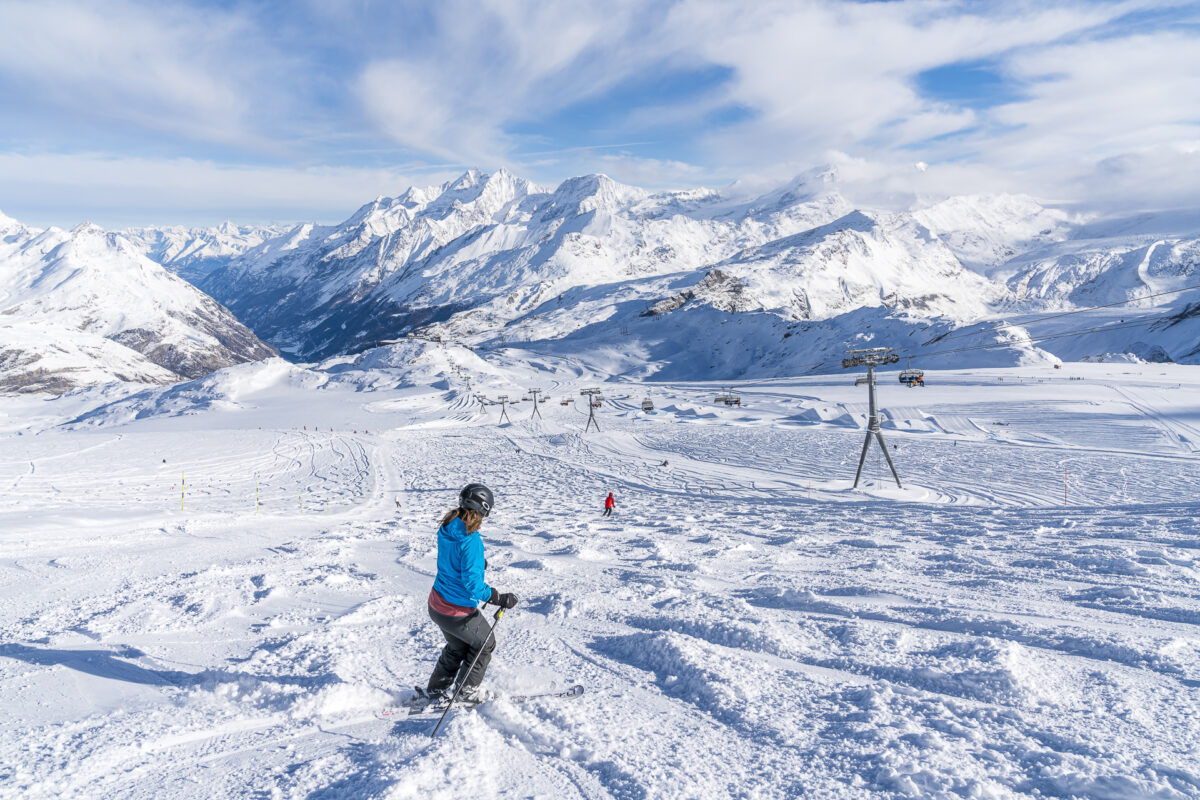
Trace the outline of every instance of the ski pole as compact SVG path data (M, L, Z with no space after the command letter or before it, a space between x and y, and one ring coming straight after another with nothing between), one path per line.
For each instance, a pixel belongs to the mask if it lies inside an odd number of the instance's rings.
M498 624L504 613L505 609L501 606L496 612L494 616L494 623L489 627L489 632L467 671L462 682L460 682L442 715L434 729L430 734L431 738L435 737L441 725L463 687L467 675L468 677L493 636L494 630Z

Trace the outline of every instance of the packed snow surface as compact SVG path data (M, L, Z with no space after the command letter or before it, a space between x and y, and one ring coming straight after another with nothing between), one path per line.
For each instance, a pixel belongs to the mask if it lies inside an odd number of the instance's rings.
M1200 367L1099 364L928 373L926 389L907 389L881 374L884 432L905 484L898 490L872 448L863 488L850 489L863 433L866 393L849 374L741 383L741 407L714 404L719 384L605 382L599 432L582 433L587 410L578 393L598 379L576 363L492 360L482 375L463 352L414 349L306 368L269 360L170 388L89 390L52 399L0 398L0 797L573 798L1200 798ZM486 681L502 698L452 714L435 740L430 717L380 719L375 712L428 677L442 640L424 608L435 569L436 521L466 482L480 480L496 490L497 506L483 528L491 584L522 599L497 627L498 647ZM479 385L518 397L531 385L551 392L538 420L527 401L508 411L514 422L497 427L498 407L480 408L460 380L470 371ZM514 703L503 697L580 683L583 697ZM616 515L599 517L606 492L616 493ZM426 371L446 375L433 386L412 380Z

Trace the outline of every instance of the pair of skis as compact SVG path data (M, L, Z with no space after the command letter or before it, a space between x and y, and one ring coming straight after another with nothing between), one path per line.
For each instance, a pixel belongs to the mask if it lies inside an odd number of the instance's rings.
M381 719L392 720L402 716L416 716L426 713L443 713L449 706L449 699L431 697L417 686L415 696L407 700L381 710L378 715ZM558 690L522 695L502 695L478 701L457 700L455 706L461 708L469 708L488 703L493 700L504 699L514 703L521 703L544 698L577 698L585 692L582 684L576 684L564 690Z

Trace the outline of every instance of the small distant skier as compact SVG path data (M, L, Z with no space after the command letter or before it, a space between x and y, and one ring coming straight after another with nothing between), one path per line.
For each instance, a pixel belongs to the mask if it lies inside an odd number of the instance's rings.
M514 593L499 593L485 582L484 573L487 564L479 528L494 504L493 493L483 484L471 483L460 491L458 507L445 514L438 531L437 574L428 598L428 615L438 625L446 641L427 685L427 693L438 701L448 701L456 683L461 685L460 698L469 702L484 699L479 689L495 646L490 627L478 609L480 603L491 603L511 610L519 600ZM469 675L465 673L478 654L478 660Z
M615 505L615 501L613 493L609 492L604 504L605 508L602 516L607 517L611 516Z

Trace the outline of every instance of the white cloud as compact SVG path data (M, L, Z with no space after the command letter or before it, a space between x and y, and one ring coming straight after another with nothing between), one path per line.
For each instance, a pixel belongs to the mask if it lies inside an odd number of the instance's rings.
M532 124L570 105L605 92L651 64L668 60L673 53L652 40L654 31L642 26L647 16L641 4L628 0L601 3L531 4L511 0L449 1L429 6L437 33L432 42L398 58L375 60L365 65L354 88L368 116L396 141L412 149L460 162L515 166L513 153L522 141L512 130L526 123Z
M670 190L704 181L707 172L702 167L677 160L644 158L627 153L608 153L597 155L594 162L598 164L597 171L603 172L620 182L657 190Z
M367 65L359 78L358 94L374 120L404 146L451 161L532 169L540 179L566 177L564 172L607 171L622 180L653 186L710 182L754 172L776 172L819 160L826 151L854 153L886 167L886 192L1021 190L1063 198L1087 185L1099 162L1150 147L1165 147L1197 136L1193 98L1200 96L1195 76L1200 47L1198 37L1167 32L1131 35L1109 29L1101 39L1094 32L1127 14L1162 4L1146 2L1040 4L1031 2L985 4L931 0L879 3L770 0L750 5L719 0L682 0L660 14L627 3L538 6L495 0L481 4L443 3L434 17L439 41L433 49ZM582 99L599 95L629 78L671 66L728 67L731 78L716 90L681 97L663 96L658 106L633 105L608 135L657 139L657 154L582 152L521 163L515 129ZM989 59L1025 98L991 110L958 106L922 95L916 77L930 68ZM705 123L717 109L733 107L748 110L741 122L715 127ZM682 159L661 141L684 131ZM932 166L923 172L910 167L918 159Z
M1073 43L1052 47L1011 59L1010 70L1029 86L1029 98L997 108L989 115L1002 125L1020 127L1015 134L998 136L989 156L1013 164L1032 165L1047 157L1064 156L1104 158L1119 152L1157 146L1196 137L1200 132L1200 37L1168 33Z
M391 169L231 165L188 159L159 159L86 154L64 155L21 155L0 153L0 209L29 224L70 226L85 218L109 227L154 224L210 224L228 219L249 222L312 220L331 223L346 218L359 206L378 195L395 196L411 185L439 184L459 174L454 169L413 174Z
M1020 13L982 15L968 10L977 6L936 2L860 3L770 2L736 10L726 2L691 0L674 11L680 29L696 41L707 59L734 69L728 99L756 110L754 119L711 137L711 147L728 161L754 162L770 152L782 160L829 147L891 149L966 128L975 121L972 113L922 98L915 84L917 76L926 70L953 63L995 57L1013 49L1043 44L1112 19L1119 9L1105 4L1041 10L1021 6Z
M256 63L264 50L243 48L245 32L238 17L218 11L202 13L181 7L159 6L154 14L133 3L118 1L101 5L63 0L8 0L0 5L0 76L6 77L12 87L21 87L25 107L51 107L75 121L88 120L104 125L121 124L152 131L165 131L191 139L223 143L260 144L249 121L252 103L245 86L258 77Z
M156 172L195 189L194 200L206 215L223 201L231 211L286 217L357 205L376 192L399 192L405 171L344 165L396 156L493 169L502 165L543 183L594 170L651 187L724 183L740 175L768 175L779 181L825 158L874 165L882 194L1010 190L1057 200L1117 198L1183 197L1195 159L1185 144L1200 139L1200 37L1189 27L1113 25L1132 11L1173 7L1159 0L1048 3L923 0L865 3L824 0L684 0L656 5L630 0L530 3L523 0L446 0L435 4L308 0L282 19L268 6L245 3L212 7L116 0L100 5L78 0L0 0L0 82L10 94L0 102L1 132L42 153L109 148L112 155L6 156L0 166L21 177L20 192L44 204L61 195L115 210L120 197L136 208L186 209L188 199L156 182ZM991 62L1020 98L998 107L966 107L923 95L916 78L926 69L979 60ZM195 143L218 144L232 162L294 159L296 166L255 167L203 160L131 158L143 140L157 153L199 155ZM693 68L728 77L682 93L667 77ZM116 134L95 145L53 138L76 127ZM579 116L588 101L604 111L602 124ZM1161 176L1161 185L1137 188L1136 171ZM50 169L44 182L17 165L30 163ZM9 183L0 200L16 209L17 186ZM632 84L639 90L621 105L622 92ZM67 190L78 167L78 191ZM616 141L643 144L604 149Z
M1186 29L1133 33L1108 24L1140 9L1162 7L1162 3L980 4L918 0L890 3L768 2L736 9L716 0L687 0L672 13L680 31L698 44L705 57L733 70L727 100L755 111L745 122L705 134L702 160L730 174L781 170L797 163L813 163L828 149L861 155L882 169L874 195L1024 190L1051 200L1154 203L1153 197L1186 197L1187 192L1166 186L1139 188L1104 177L1116 165L1176 163L1175 184L1196 185L1184 171L1195 167L1182 144L1200 138L1196 101L1200 96L1200 36ZM954 106L921 96L916 79L925 69L986 59L995 63L1022 100L984 111ZM910 169L917 157L931 166L923 173Z

